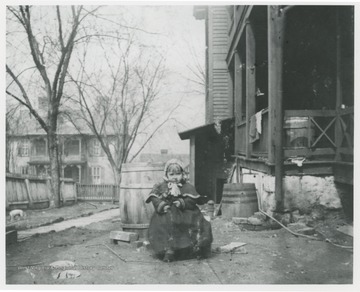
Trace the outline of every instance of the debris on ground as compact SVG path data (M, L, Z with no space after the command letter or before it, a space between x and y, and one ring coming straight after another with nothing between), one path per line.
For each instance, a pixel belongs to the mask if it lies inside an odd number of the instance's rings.
M138 240L136 241L131 242L131 245L136 248L139 248L143 246L143 242Z
M238 242L231 242L231 243L224 246L219 247L218 250L220 252L225 253L234 252L239 248L245 245L246 245L246 243Z
M50 264L48 265L54 269L63 269L69 267L74 267L75 265L75 263L71 261L65 260L61 260L63 261L57 261Z
M130 243L138 240L139 236L138 234L134 232L118 231L111 231L110 234L110 239L111 239L113 243L117 244L118 241L130 242Z
M66 271L62 271L54 272L52 275L54 279L65 279L69 278L72 279L77 278L82 274L78 271L76 270L64 270Z

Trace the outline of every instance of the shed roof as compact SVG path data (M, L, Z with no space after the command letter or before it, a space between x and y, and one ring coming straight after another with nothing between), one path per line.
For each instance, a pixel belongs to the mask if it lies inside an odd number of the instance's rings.
M215 123L214 121L214 123L206 124L205 125L194 128L178 133L182 141L183 140L190 139L191 136L195 136L199 134L206 134L204 133L211 134L216 134ZM234 118L228 118L218 121L222 124L230 121Z

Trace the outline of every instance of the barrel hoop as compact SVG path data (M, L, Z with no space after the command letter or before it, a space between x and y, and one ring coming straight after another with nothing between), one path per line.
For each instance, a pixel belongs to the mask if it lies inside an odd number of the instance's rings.
M136 169L137 170L133 169L124 169L123 168L122 173L136 173L141 172L158 171L162 172L165 170L162 168L152 168L148 167L150 168Z
M246 203L257 202L257 199L250 199L248 200L239 200L235 201L227 200L222 200L223 205L224 203L229 204L241 204Z
M251 197L256 196L256 193L254 192L252 193L227 193L223 194L223 197Z
M149 224L126 224L122 223L121 226L122 228L126 228L141 229L145 229L149 228Z
M153 189L153 186L149 187L151 186L132 186L126 185L128 186L120 186L120 189L149 189L149 190Z

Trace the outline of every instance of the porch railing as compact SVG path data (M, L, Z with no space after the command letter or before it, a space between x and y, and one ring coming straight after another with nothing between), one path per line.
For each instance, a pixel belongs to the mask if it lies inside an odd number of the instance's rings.
M298 156L310 158L317 160L352 162L353 158L354 132L354 108L350 107L345 109L333 110L284 110L284 126L283 130L284 140L284 159ZM268 157L269 134L269 118L268 111L263 111L262 116L262 132L258 140L252 143L251 157L255 158L264 158ZM242 155L246 155L246 127L246 121L236 124L237 138L236 145L238 154Z
M116 185L110 185L103 184L99 185L91 184L77 184L77 197L79 201L110 201L114 203L119 201L119 197L120 187Z
M82 155L61 155L61 160L64 162L79 161L83 162L86 161L86 155L84 154L80 154ZM49 162L49 156L45 154L43 155L30 155L30 161L33 162Z
M354 121L354 107L349 108L336 110L285 110L285 120L291 118L305 118L307 125L302 129L306 143L300 147L296 145L285 145L284 150L284 156L287 157L300 156L317 158L322 156L325 160L352 161L353 153L353 141L354 133L353 129ZM284 129L284 134L286 135L287 129ZM300 130L295 128L294 127L293 131Z

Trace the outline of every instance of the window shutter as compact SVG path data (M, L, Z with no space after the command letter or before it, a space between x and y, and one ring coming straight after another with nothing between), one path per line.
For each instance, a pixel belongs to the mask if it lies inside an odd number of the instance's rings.
M93 140L91 139L89 140L88 141L88 153L91 158L93 155Z
M92 167L88 167L88 176L87 180L89 184L93 184L92 175Z

